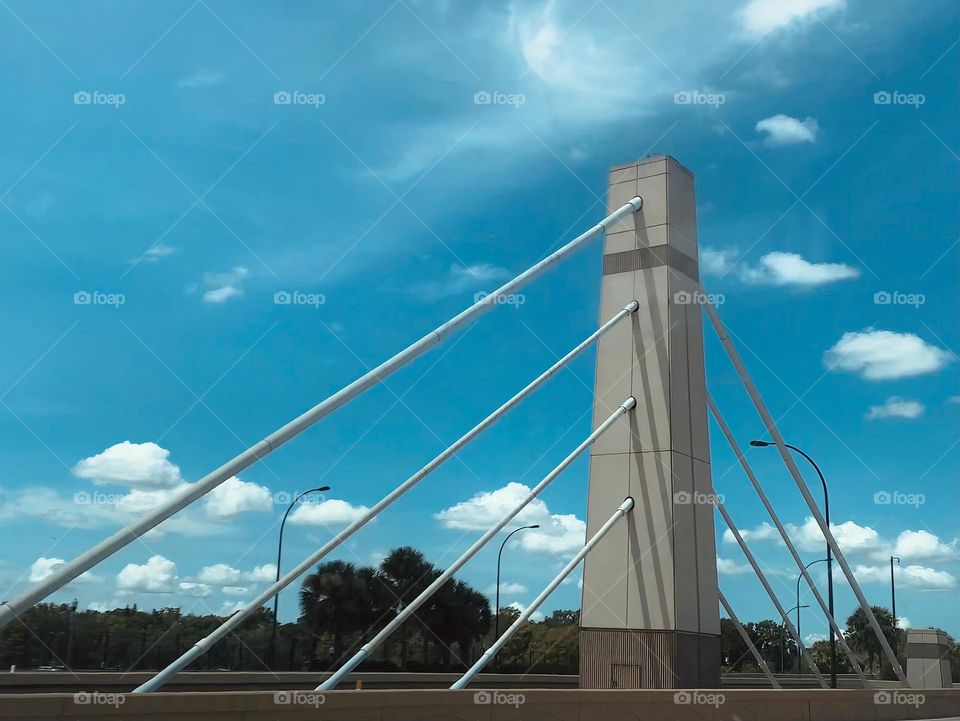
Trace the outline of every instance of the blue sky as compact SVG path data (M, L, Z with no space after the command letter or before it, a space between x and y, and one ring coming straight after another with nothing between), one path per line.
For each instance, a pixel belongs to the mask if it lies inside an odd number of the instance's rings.
M602 217L608 167L654 152L671 153L696 174L703 277L785 437L817 458L830 480L833 519L871 602L888 605L887 557L899 554L898 613L916 625L938 625L958 636L958 397L958 9L949 1L873 3L854 0L677 2L652 8L615 0L453 3L436 0L356 3L94 2L50 8L9 0L0 7L0 73L7 95L0 121L0 293L5 339L0 357L0 578L6 599L188 482L192 482L417 338ZM596 328L601 248L598 242L525 290L523 305L502 307L294 441L53 597L100 609L130 603L217 612L252 596L271 574L278 524L289 493L326 483L334 490L292 515L283 554L288 569ZM531 487L589 433L594 355L588 353L332 556L372 564L394 545L413 544L444 566L480 534L469 520L501 509L521 483ZM532 513L544 530L523 534L505 557L503 603L528 603L582 541L587 463L581 459L549 489ZM784 551L765 537L763 510L713 428L713 481L766 567L785 606L792 606L796 573ZM708 386L743 445L764 430L710 331L706 343ZM820 551L795 487L773 451L752 449L748 457L811 561ZM717 527L722 586L743 619L771 618L776 614ZM461 576L482 590L493 591L496 547L479 554ZM546 608L579 606L577 584L558 589ZM855 608L851 592L838 582L839 616ZM811 610L803 621L805 636L827 629ZM295 592L280 601L283 620L295 617Z

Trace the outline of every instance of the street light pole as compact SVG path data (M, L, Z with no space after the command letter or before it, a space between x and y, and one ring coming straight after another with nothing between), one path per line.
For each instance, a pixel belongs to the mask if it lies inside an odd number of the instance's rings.
M799 618L799 608L809 608L808 604L801 605L799 604L785 612L785 617L781 622L781 642L780 646L781 656L781 673L784 673L784 635L783 631L785 626L785 621L786 619L792 611L796 610ZM799 670L799 664L800 650L798 646L797 652L798 654L798 672ZM799 628L797 631L797 638L800 639Z
M827 527L830 527L829 495L826 481L824 476L816 462L802 450L790 444L783 444L788 448L803 456L813 467L817 473L822 484L824 497L824 519ZM826 551L828 594L828 607L830 615L835 619L833 578L832 570L833 562L832 551L828 541ZM831 688L837 688L837 644L833 624L829 624L829 637L831 661ZM752 440L749 445L756 447L765 447L775 445L768 441Z
M499 619L500 597L500 580L501 560L503 551L506 544L513 535L524 530L539 528L539 524L533 524L515 529L507 535L501 545L498 553L496 583L495 598L495 634L494 641L499 638ZM502 668L502 656L498 656L498 670Z
M797 615L797 620L796 625L798 638L800 636L800 616L799 605L800 601L799 596L800 581L803 577L803 573L798 576L796 587ZM823 562L827 562L828 559L817 559L805 565L805 570L818 563Z
M285 523L290 512L296 503L307 494L319 492L325 492L330 490L330 486L323 486L311 489L302 492L293 499L285 511L280 527L278 545L276 568L276 581L279 581L283 536ZM270 648L269 663L271 669L275 665L278 622L278 606L279 592L274 595L272 628Z
M896 603L895 588L894 565L894 561L896 559L898 566L901 560L900 557L892 556L890 558L890 569L891 591L891 598L892 606L891 610L893 618L893 625L896 630L897 624Z

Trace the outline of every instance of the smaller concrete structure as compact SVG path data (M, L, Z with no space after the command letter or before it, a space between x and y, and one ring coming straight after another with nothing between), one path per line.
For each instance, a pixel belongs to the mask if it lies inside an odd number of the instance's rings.
M952 680L949 653L949 637L945 632L931 628L907 629L907 644L906 648L907 662L907 677L912 688L951 688Z

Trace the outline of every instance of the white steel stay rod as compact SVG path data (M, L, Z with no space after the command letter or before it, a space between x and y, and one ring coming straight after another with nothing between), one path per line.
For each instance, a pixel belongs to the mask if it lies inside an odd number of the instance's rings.
M628 496L613 514L565 566L553 580L531 603L505 632L482 655L467 672L460 677L450 688L455 689L464 689L473 679L502 648L549 596L578 565L611 528L634 507L634 499Z
M706 399L710 410L739 461L750 481L779 532L782 539L791 554L833 629L837 640L844 651L862 683L866 688L867 682L856 656L850 648L846 641L843 633L830 613L829 608L819 592L804 563L747 461L719 410L709 393Z
M895 674L906 687L910 685L897 658L883 633L878 621L835 538L808 489L774 421L744 365L723 324L715 310L709 302L704 302L704 307L717 334L726 352L779 451L786 466L823 534L857 598Z
M235 628L245 619L324 557L452 456L536 390L615 325L638 308L638 304L634 300L535 379L408 479L384 497L362 516L354 521L282 578L265 590L206 637L197 642L193 647L152 678L134 690L134 693L155 691Z
M719 600L744 641L752 654L755 660L774 689L780 689L782 688L771 672L766 662L759 653L755 646L722 592L718 589Z
M321 691L332 690L400 626L408 619L491 539L501 530L532 501L559 475L581 455L593 445L596 440L622 416L634 408L636 404L634 397L629 397L579 445L529 492L523 500L504 516L468 549L418 596L403 608L391 621L340 668L315 690Z
M183 492L133 524L118 531L64 565L45 579L32 586L17 598L0 603L0 629L29 608L66 584L243 470L392 374L497 304L501 298L517 291L604 232L608 226L642 208L642 198L635 197L588 230L502 286L490 295L483 298L386 361L346 386L195 483Z
M822 688L829 688L819 669L800 638L796 629L771 588L762 570L721 501L716 500L715 504L717 509L720 513L777 610L797 645L798 651L807 662L818 682Z

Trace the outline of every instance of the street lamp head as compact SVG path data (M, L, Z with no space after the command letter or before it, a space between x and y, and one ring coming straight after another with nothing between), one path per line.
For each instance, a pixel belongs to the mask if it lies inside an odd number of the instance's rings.
M759 440L750 440L750 446L757 447L766 447L774 444L770 442Z
M331 490L330 486L326 485L325 485L316 489L317 492L325 492Z
M536 529L540 528L540 525L538 524L532 524L534 525L527 526L527 528L532 529Z

